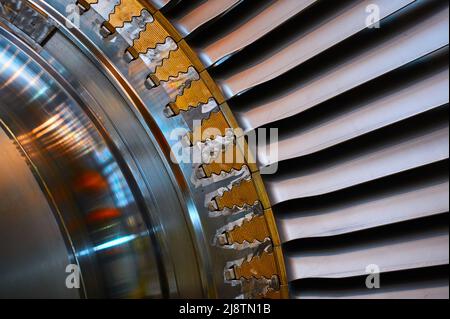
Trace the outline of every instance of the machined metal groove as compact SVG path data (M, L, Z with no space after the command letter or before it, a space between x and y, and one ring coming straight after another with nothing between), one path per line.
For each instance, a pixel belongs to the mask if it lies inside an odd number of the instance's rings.
M246 165L243 163L230 163L232 164L220 162L222 163L213 162L213 163L204 164L203 163L201 167L205 178L211 177L213 175L219 175L223 172L225 173L229 173L233 170L238 171L242 169L243 165Z
M108 21L109 19L110 14L113 12L115 7L118 6L121 0L99 0L94 3L89 3L91 9L92 9L100 15L104 20L104 21Z
M215 203L217 206L217 210L222 210L226 208L241 207L245 205L252 205L259 200L256 191L253 184L251 180L244 180L239 184L235 186L230 190L223 193L222 196L215 198Z
M230 130L232 131L231 127L230 127L222 113L218 109L217 111L213 111L209 113L209 117L205 118L201 120L201 126L197 127L192 133L192 143L203 142L207 139L213 139L217 136L226 136Z
M154 19L150 12L146 9L143 9L140 15L132 18L129 22L125 22L122 27L115 29L127 42L132 47L134 39L138 38L139 34L144 30L147 23L151 23Z

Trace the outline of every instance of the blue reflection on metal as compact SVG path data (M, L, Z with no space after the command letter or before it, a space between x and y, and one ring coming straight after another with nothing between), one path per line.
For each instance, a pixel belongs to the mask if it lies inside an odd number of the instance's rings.
M30 101L30 103L33 102L38 99L46 95L48 90L49 90L49 87L47 86L42 87L39 91L36 92L36 93Z
M106 177L109 184L114 197L114 202L117 207L124 207L133 202L134 200L133 196L125 179L117 163L114 159L109 149L105 148L95 153L96 159L103 167L103 173Z
M115 205L118 207L124 207L134 200L133 199L131 192L121 172L117 163L113 162L105 167L104 173L107 177L107 179L113 193Z
M107 242L94 247L93 250L97 252L98 251L102 251L102 250L118 246L124 244L133 240L137 238L138 236L133 234L132 235L124 236Z
M107 249L122 245L124 244L132 241L138 237L138 235L132 234L133 235L124 236L98 245L91 249L85 249L80 251L76 253L77 258L81 257L86 256L94 252L98 252Z
M98 163L99 163L103 166L105 164L109 163L112 159L112 155L109 149L105 147L106 148L98 149L97 149L95 153L95 157Z

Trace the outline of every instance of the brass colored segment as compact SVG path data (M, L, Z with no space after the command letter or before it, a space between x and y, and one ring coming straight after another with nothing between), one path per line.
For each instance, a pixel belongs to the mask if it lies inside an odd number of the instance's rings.
M240 171L242 168L244 164L242 163L225 163L223 160L222 163L213 162L213 163L208 164L204 164L202 167L205 173L206 177L211 177L214 173L215 175L219 175L222 173L220 172L225 172L229 173L233 170ZM221 156L224 157L226 156Z
M236 278L240 279L242 278L249 279L253 277L258 278L265 277L263 278L269 279L278 274L278 272L275 255L272 253L265 252L261 254L263 255L253 257L250 261L245 260L241 266L235 266L235 272Z
M243 129L237 129L234 127L230 125L230 126L234 128L233 132L234 132L237 147L245 159L249 168L252 173L255 173L259 171L259 170L253 155L252 149L250 149L246 139L240 132Z
M174 40L174 41L178 43L179 42L182 40L182 36L180 35L176 29L165 17L160 11L156 11L158 12L155 12L154 17L167 31Z
M224 192L223 197L217 197L215 200L217 204L218 209L222 210L225 208L242 207L246 205L254 205L259 199L254 185L252 180L244 180L239 184L232 187L230 191Z
M288 281L286 269L284 259L284 257L281 246L277 246L279 247L273 247L273 251L277 263L278 271L277 273L279 277L280 283L281 286L286 285L288 285Z
M190 87L185 89L182 95L178 96L175 102L170 105L175 114L179 114L181 110L182 111L187 111L191 108L199 107L199 104L206 104L212 96L211 93L203 81L200 78L199 80L192 82Z
M226 135L228 129L230 129L230 128L223 115L221 112L212 112L209 118L202 121L202 131L204 132L208 130L209 131L216 129L221 132L222 137ZM210 136L208 137L214 138L217 136Z
M212 93L219 105L225 103L225 98L224 98L222 93L216 84L207 71L200 72L200 76L203 80L209 89Z
M144 31L142 31L138 39L134 40L131 52L139 54L145 54L148 50L153 49L159 44L163 44L169 36L167 32L157 20L155 20L151 23L148 23Z
M217 159L210 163L203 165L203 169L207 177L211 177L212 174L220 175L221 172L229 173L233 170L239 171L244 167L242 166L246 165L248 169L248 164L246 161L244 155L240 151L235 144L227 147L226 150L222 150L220 154L217 157Z
M123 27L125 22L130 22L135 17L140 16L142 11L145 7L137 0L122 0L118 6L116 6L114 11L109 17L109 22L113 28L119 28Z
M226 103L222 103L220 106L220 108L231 128L232 127L237 130L236 131L235 135L239 137L244 135L244 131L241 129L232 112L228 104Z
M199 73L203 72L205 68L203 64L200 60L197 55L191 48L187 43L185 40L181 40L178 44L179 47L183 50L190 60L191 62Z
M162 81L167 82L170 77L176 77L181 73L185 73L191 65L191 62L181 49L174 50L176 51L171 51L169 57L163 61L163 64L157 68L155 73L153 76L161 82Z
M268 209L271 207L270 202L270 200L266 191L265 186L261 177L259 173L255 173L251 175L254 182L258 196L262 205L264 209Z
M231 231L227 233L227 239L230 244L237 243L241 244L245 242L251 243L256 240L260 242L265 242L266 238L270 237L270 233L266 221L264 214L259 216L257 216L250 220L245 220L242 225L235 228Z
M278 234L277 227L277 226L272 209L266 209L264 213L268 229L272 240L273 246L281 246L281 241Z
M214 139L218 136L225 136L227 132L230 128L223 115L221 112L211 112L209 118L203 119L201 123L201 127L198 126L194 127L194 131L191 135L191 142L196 143L202 141L203 143L207 139Z
M143 1L143 6L153 15L157 14L157 10L158 11L150 2L151 1L145 0L138 0L142 3Z

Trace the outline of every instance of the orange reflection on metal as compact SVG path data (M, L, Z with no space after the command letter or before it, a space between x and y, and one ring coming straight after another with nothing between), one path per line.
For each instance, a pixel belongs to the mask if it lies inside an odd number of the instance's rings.
M92 224L104 222L113 219L121 217L121 213L118 209L112 208L101 208L90 212L86 219L89 224Z
M98 172L94 171L85 171L76 179L75 184L75 189L80 192L97 192L104 191L108 189L108 184L104 177L99 174Z

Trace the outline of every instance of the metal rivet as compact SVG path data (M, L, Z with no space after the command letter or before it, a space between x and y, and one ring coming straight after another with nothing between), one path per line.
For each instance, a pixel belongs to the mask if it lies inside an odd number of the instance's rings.
M231 280L235 280L236 278L236 276L234 268L230 268L226 270L225 270L224 274L225 280L229 281Z
M183 136L181 141L184 146L188 147L192 147L193 145L193 143L192 142L189 134L187 134Z
M130 51L126 50L125 53L124 57L127 62L130 63L135 60L134 56L132 55Z
M196 171L196 176L199 180L200 179L206 178L206 174L203 167L200 166Z
M100 34L105 38L109 37L112 33L105 25L102 25L101 29L100 30Z
M76 4L78 6L79 10L79 14L81 15L85 13L88 9L88 8L84 6L84 5L77 1Z
M218 210L218 206L215 200L214 200L212 201L208 204L208 207L211 212L212 211L216 211Z
M164 109L164 111L163 111L165 116L169 118L174 116L176 115L172 108L170 106L166 106Z
M226 233L222 233L224 234L220 234L217 239L218 239L218 241L219 245L224 246L229 244L228 237Z
M271 288L277 291L280 290L280 281L278 276L272 276L271 280L270 285Z
M145 82L145 86L147 89L151 89L155 87L156 85L153 81L150 76L146 78Z

